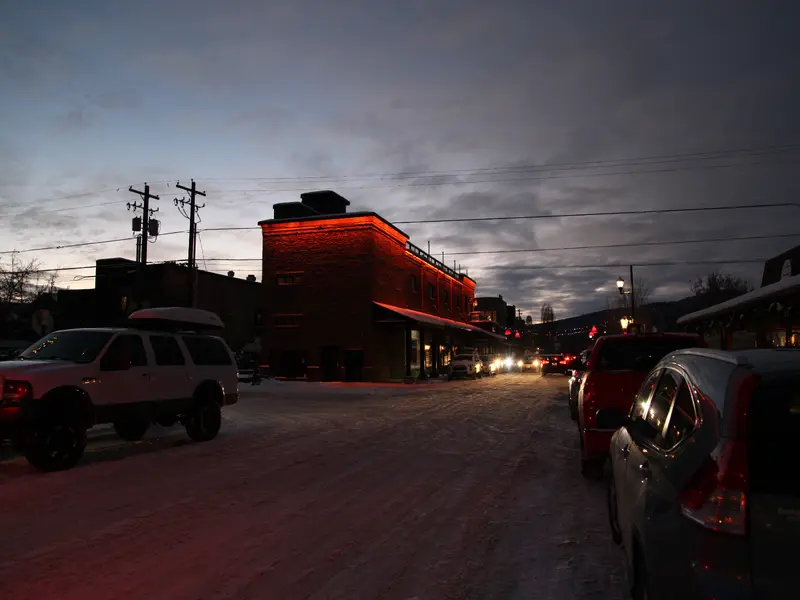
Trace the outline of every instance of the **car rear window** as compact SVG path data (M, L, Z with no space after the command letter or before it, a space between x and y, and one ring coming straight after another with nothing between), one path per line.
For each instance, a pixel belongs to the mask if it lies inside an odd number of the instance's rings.
M638 337L632 336L628 338L613 339L605 341L601 347L594 368L604 370L627 370L647 372L654 368L663 357L672 352L677 350L699 346L700 344L696 339L689 337L654 338Z
M800 446L797 442L800 437L800 375L796 372L764 379L753 396L748 424L750 437L749 444L749 453L751 488L754 492L800 496Z

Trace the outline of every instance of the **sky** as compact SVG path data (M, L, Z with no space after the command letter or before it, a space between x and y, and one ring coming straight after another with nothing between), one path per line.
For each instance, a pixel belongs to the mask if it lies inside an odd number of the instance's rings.
M188 224L172 202L192 177L205 192L198 257L201 268L260 276L260 220L271 218L273 203L298 200L300 192L332 188L352 201L351 210L375 210L391 221L619 211L745 204L800 203L798 168L800 133L800 37L795 34L800 8L793 0L629 2L606 0L428 1L194 0L85 0L81 2L0 0L0 252L131 237L123 242L19 254L48 268L92 265L97 258L136 255L126 203L139 199L127 190L150 182L163 232L184 231ZM615 265L631 264L652 290L651 301L688 296L690 281L718 268L759 283L762 265L755 262L800 244L800 206L730 211L401 225L414 243L463 266L478 283L478 295L501 295L538 321L540 305L552 303L557 319L603 308L617 295L615 281L628 270ZM186 259L186 234L164 235L149 246L149 261ZM779 236L758 240L554 251L562 247L706 239L744 236ZM59 286L92 286L91 269L59 272ZM477 255L479 251L533 249L540 251ZM244 231L202 231L222 227L253 227ZM686 264L700 261L734 261L729 264Z

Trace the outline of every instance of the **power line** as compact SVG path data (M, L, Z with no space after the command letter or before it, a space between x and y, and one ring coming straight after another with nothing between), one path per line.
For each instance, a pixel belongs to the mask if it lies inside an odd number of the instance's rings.
M790 153L800 149L800 144L779 145L676 154L667 154L617 159L605 159L589 161L543 164L513 165L496 167L429 171L411 171L391 173L377 173L357 175L325 176L267 177L219 178L206 178L210 181L252 181L277 182L354 180L371 179L425 177L461 174L510 173L523 172L599 168L604 167L632 166L696 160L712 160L737 156L755 156Z
M479 270L535 270L558 269L569 269L578 268L583 269L628 268L631 264L635 267L680 266L706 265L713 264L753 264L758 263L762 264L768 260L767 258L749 258L743 259L717 260L719 259L691 261L665 261L641 263L627 261L618 263L592 264L550 265L517 265L472 267ZM35 269L25 272L32 273L51 273L95 269L97 265L92 265ZM103 268L126 268L136 270L136 262L131 262L130 264L110 265L104 265ZM181 264L181 261L167 261L149 264L151 265ZM7 272L12 275L18 272ZM211 262L210 258L204 260Z
M640 267L681 266L718 265L747 264L764 264L769 258L753 258L749 259L715 260L717 259L691 261L664 261L644 263L631 262L629 261L618 263L592 264L574 265L518 265L496 266L478 266L472 268L476 270L536 270L559 269L568 269L577 268L584 269L627 268L631 266Z
M723 237L704 239L661 241L608 244L554 247L529 249L503 249L479 251L444 252L448 256L476 255L497 254L524 253L554 252L561 251L639 247L677 245L700 243L714 243L723 242L789 238L800 237L800 233L793 233L789 234L780 234L732 237ZM256 258L206 258L207 262L243 262L261 261L262 257Z
M800 204L794 203L768 203L764 204L732 205L705 207L695 207L660 209L648 209L602 212L593 212L558 214L485 217L440 219L430 219L399 221L393 221L394 224L417 224L463 222L546 219L556 218L610 216L624 216L689 212L772 208L783 207L791 207L800 208Z
M67 249L121 242L128 242L135 238L128 237L123 238L118 238L85 242L79 243L48 246L36 248L31 248L20 250L10 250L0 251L0 255L17 254L42 251ZM159 237L178 234L185 234L187 231L172 231L172 232L159 233Z
M452 219L428 219L405 221L394 221L393 224L417 224L459 222L473 222L511 220L522 220L579 217L608 216L623 216L688 212L735 210L786 207L800 208L800 204L794 203L769 203L765 204L735 205L727 205L708 207L695 207L660 209L650 209L604 212L594 212L534 215L462 218ZM131 238L116 238L109 240L102 240L70 245L63 245L17 250L0 251L0 255L5 254L52 250L117 242L122 241L127 241ZM260 230L260 226L249 226L245 227L224 227L204 228L198 231L207 232L246 231ZM726 241L768 238L791 237L795 234L781 234L772 236L744 236L740 238L723 238L707 241ZM575 249L592 249L592 246L563 248L564 250ZM160 235L172 235L186 232L185 231L172 231ZM663 242L664 245L675 243L694 243L694 241ZM502 253L499 251L486 251L485 253ZM652 245L657 245L662 243L653 242ZM647 244L631 244L635 245L649 245ZM534 250L520 250L521 252ZM619 247L629 246L626 244Z
M724 237L701 239L646 242L570 246L551 248L521 249L492 250L482 251L452 252L446 252L447 256L494 254L562 251L596 249L661 246L668 245L678 245L700 243L713 243L733 241L740 241L787 238L800 237L800 233L792 233L790 234L779 234L733 237Z
M642 166L679 162L706 161L740 157L790 154L800 149L800 143L677 154L668 154L620 159L606 159L591 161L558 163L539 165L527 165L434 171L384 173L355 175L331 176L263 177L235 178L205 178L210 181L261 181L267 183L287 183L353 181L374 179L399 181L412 178L456 176L466 177L490 174L501 175L555 171L571 171L604 168ZM459 185L554 179L574 177L617 176L685 171L700 168L729 168L765 164L764 160L751 162L716 165L698 165L693 168L686 167L632 171L559 175L552 176L453 181L408 182L402 185L381 185L349 186L341 189L360 189L390 187ZM35 199L24 203L6 204L5 208L22 207L59 200L76 198L123 190L125 186L101 188L97 190L67 194L55 197ZM263 188L218 190L221 193L273 193L291 191L304 191L304 188L267 189ZM46 212L61 212L114 204L114 202L67 207ZM154 185L169 184L169 180L154 182Z

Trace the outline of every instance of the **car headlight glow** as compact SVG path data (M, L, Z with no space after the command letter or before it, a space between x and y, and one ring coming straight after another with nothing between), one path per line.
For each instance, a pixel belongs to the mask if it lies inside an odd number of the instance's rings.
M519 360L517 363L517 367L520 368L522 368L524 366L524 362L523 360Z
M504 362L506 368L508 369L512 368L513 364L513 360L510 358L506 358Z
M538 368L540 365L541 364L539 360L538 359L533 361L533 366Z

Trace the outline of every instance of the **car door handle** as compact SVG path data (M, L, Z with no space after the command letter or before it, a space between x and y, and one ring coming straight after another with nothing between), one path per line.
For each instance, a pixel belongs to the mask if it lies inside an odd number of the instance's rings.
M646 461L639 465L639 470L640 474L643 479L648 479L651 475L651 471L649 465L650 464Z
M630 453L630 445L628 444L623 447L621 451L623 458L626 459L629 457Z

